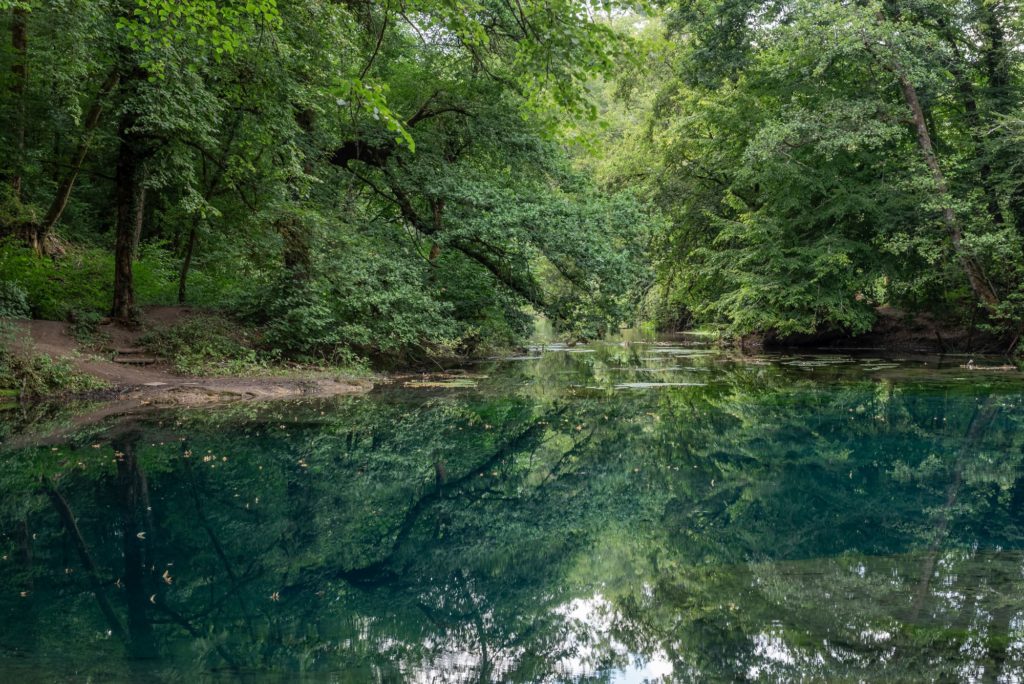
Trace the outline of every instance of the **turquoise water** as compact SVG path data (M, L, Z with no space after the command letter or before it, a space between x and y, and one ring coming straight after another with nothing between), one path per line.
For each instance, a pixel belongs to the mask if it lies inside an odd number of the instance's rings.
M534 350L520 357L481 364L456 377L409 377L364 397L143 412L87 424L59 411L7 412L0 478L0 681L333 681L1020 681L1024 673L1024 385L1018 373L965 369L966 359L777 356L737 359L682 341Z

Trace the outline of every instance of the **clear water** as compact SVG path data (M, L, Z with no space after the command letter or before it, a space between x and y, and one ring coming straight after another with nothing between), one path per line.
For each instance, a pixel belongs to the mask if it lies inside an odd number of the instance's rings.
M61 412L7 413L0 452L0 681L331 681L1022 681L1024 668L1024 386L1018 373L961 369L966 360L791 356L735 359L681 341L545 350L478 366L456 379L412 378L359 398L145 412L88 423Z

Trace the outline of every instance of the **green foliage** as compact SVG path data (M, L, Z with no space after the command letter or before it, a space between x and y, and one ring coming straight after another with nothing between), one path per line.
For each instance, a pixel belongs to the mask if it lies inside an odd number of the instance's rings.
M108 342L110 338L109 334L99 328L104 319L103 315L94 311L88 311L80 312L72 311L69 315L70 322L69 331L72 337L80 343L88 347L98 347Z
M39 256L32 250L8 240L0 243L0 271L8 281L24 292L32 317L50 320L66 320L71 313L96 313L108 311L113 257L107 250L93 247L69 246L65 254L55 259ZM174 273L171 257L158 249L147 249L135 264L137 292L140 305L173 303L175 292Z
M33 207L26 205L21 198L16 196L9 185L3 183L0 187L0 226L8 226L20 228L30 224L38 219Z
M64 320L70 310L99 311L107 306L108 292L106 281L109 277L112 260L107 252L88 248L76 251L59 260L41 257L28 248L19 246L11 242L0 245L0 272L25 291L33 317L54 320Z
M30 311L27 292L16 283L12 281L0 281L0 319L7 318L26 318L30 316Z
M139 342L148 352L165 359L179 372L186 375L229 375L253 372L266 368L253 346L253 333L225 318L214 316L194 316L167 328L144 333Z
M632 679L669 674L687 681L955 681L997 661L1002 675L1024 666L1024 655L1012 646L1022 599L1024 396L1008 373L961 380L962 369L926 370L917 362L879 370L877 360L789 355L748 364L708 350L635 345L599 345L585 354L547 353L536 361L486 365L477 390L392 389L363 397L301 402L248 402L137 413L37 445L7 439L0 500L1 610L20 619L0 622L0 642L19 648L21 663L49 681L92 674L127 680L140 671L134 649L146 638L150 665L189 681L215 676L222 667L286 677L405 680L442 671L478 681L612 680L658 662ZM98 607L91 567L97 576L123 579L106 587L107 617ZM684 385L617 389L621 382L684 379ZM31 569L17 556L26 529L35 534ZM68 549L70 533L88 550L88 565ZM133 627L123 638L105 632L116 622Z
M636 195L605 196L588 173L575 169L563 143L576 137L575 123L595 113L587 87L594 78L638 61L633 38L613 20L630 2L580 3L419 0L411 4L361 3L122 0L106 4L36 5L24 16L30 49L24 83L6 83L12 105L1 110L0 175L21 179L19 196L5 186L0 208L0 231L14 237L0 249L0 274L26 291L33 316L60 319L73 312L108 312L114 267L111 248L141 221L140 243L132 265L135 306L176 303L182 269L187 303L234 311L261 329L260 352L294 360L407 362L435 354L472 353L521 343L530 329L527 316L542 313L573 337L593 337L632 319L643 281L642 251L652 213ZM14 240L37 229L56 199L55 188L70 178L72 190L55 231L68 253L40 257ZM131 183L142 207L125 205ZM111 177L128 168L133 177Z
M934 3L849 4L824 0L802 0L796 4L683 0L667 5L667 42L640 31L651 57L643 74L629 73L617 82L622 96L650 108L651 117L634 117L620 104L609 105L611 130L597 136L605 152L598 168L606 185L635 184L664 211L672 226L656 235L652 252L660 295L650 300L682 307L684 315L659 310L658 317L669 322L689 318L738 334L767 331L781 336L828 331L855 334L871 327L878 304L931 313L955 326L980 321L1010 341L1018 331L1024 274L1019 269L1024 215L1024 180L1018 162L1021 138L1012 113L1022 97L1022 76L1015 16L988 6ZM916 130L906 125L914 113L911 94L917 99L935 158L932 164ZM970 282L969 270L980 272L998 301L986 301Z
M306 361L318 360L345 364L355 360L354 354L374 355L380 360L411 354L417 355L428 349L439 354L450 353L458 342L458 329L447 317L448 307L432 298L423 289L422 274L401 268L402 264L372 258L362 261L349 258L323 276L296 283L290 274L284 273L240 303L239 313L261 328L260 346L272 352Z
M952 326L981 325L1012 342L1024 316L1024 204L1021 31L1014 12L990 3L874 3L678 0L663 4L566 0L417 0L408 3L120 0L111 3L33 4L3 16L24 22L30 49L5 51L0 176L17 182L0 184L0 231L17 239L30 235L72 182L56 235L69 253L49 261L9 243L0 248L0 274L26 291L32 315L63 319L69 310L107 311L115 242L142 222L132 284L137 305L176 303L180 274L185 301L235 311L264 330L260 348L293 359L371 358L393 364L433 354L478 352L523 342L529 314L546 317L566 338L594 338L647 314L668 325L705 324L732 334L855 334L871 328L879 305L931 315ZM118 168L133 175L111 182Z
M87 374L77 371L68 359L55 360L45 354L37 353L31 343L26 340L25 332L12 323L0 321L0 389L15 390L21 398L46 398L67 394L81 393L103 389L107 385Z

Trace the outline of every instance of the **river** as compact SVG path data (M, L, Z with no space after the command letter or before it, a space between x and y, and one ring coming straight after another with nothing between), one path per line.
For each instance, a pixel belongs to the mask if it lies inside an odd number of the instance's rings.
M740 357L682 339L532 348L527 354L479 363L461 374L407 378L360 397L149 411L46 435L69 420L59 411L26 427L10 417L0 435L11 444L0 449L0 681L262 682L473 681L1022 681L1024 668L1024 384L1019 373L979 370L965 358L787 354Z

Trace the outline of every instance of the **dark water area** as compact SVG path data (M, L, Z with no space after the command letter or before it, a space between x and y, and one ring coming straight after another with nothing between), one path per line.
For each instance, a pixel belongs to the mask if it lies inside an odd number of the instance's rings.
M735 358L684 340L549 348L476 366L463 377L395 383L363 397L151 411L45 436L66 417L26 426L11 411L0 432L0 682L47 681L215 682L680 681L1022 681L1024 674L1024 385L1018 373L966 369L967 359L791 355Z

